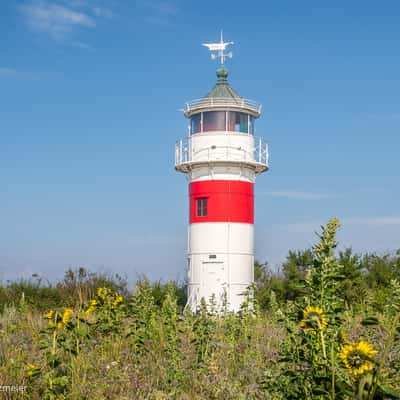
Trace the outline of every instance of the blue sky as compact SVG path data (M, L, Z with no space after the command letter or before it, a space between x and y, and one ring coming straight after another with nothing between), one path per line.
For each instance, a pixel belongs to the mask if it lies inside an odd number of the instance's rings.
M258 177L256 188L256 257L278 268L289 249L301 249L314 242L314 231L331 216L338 216L343 224L339 237L341 247L352 246L357 251L385 251L400 248L399 174L400 170L400 78L399 25L400 5L398 1L254 1L250 2L157 0L118 1L84 0L31 0L2 2L0 18L0 280L28 277L34 272L52 279L61 277L66 268L84 266L92 270L118 272L133 280L143 272L153 279L184 278L186 265L187 183L184 176L173 171L174 141L188 132L181 109L185 101L204 96L214 83L216 66L200 43L218 40L221 27L227 40L234 40L234 58L228 61L229 82L242 96L262 102L264 111L256 126L257 134L269 140L271 148L271 171Z

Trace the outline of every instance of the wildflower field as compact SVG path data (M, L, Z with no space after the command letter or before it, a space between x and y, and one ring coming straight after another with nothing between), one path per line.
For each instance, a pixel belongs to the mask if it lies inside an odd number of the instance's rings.
M365 399L400 399L400 254L362 257L347 251L336 254L336 232L339 226L338 219L332 219L323 227L316 244L309 250L290 254L282 272L270 272L265 265L256 264L256 284L243 294L244 303L239 314L232 314L225 309L217 311L211 298L203 302L195 316L185 308L184 288L172 282L168 284L153 284L141 278L132 294L120 280L108 280L81 270L77 275L69 271L64 283L57 286L21 283L0 287L0 399L72 399L81 400L122 399Z

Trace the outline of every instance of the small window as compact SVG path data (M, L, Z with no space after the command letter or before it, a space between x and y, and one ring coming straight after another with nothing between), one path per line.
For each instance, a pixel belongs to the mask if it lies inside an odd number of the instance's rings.
M249 134L253 135L254 134L254 130L255 118L253 116L249 116Z
M203 115L203 132L212 131L226 131L226 112L224 111L212 111L208 112L204 112Z
M193 134L200 132L201 132L201 113L193 115L190 119L190 133Z
M197 199L196 200L196 207L197 213L196 213L198 217L202 217L207 216L207 207L208 199L206 198L199 198Z
M248 129L248 125L249 115L244 113L230 111L229 113L228 111L228 131L236 132L249 133Z

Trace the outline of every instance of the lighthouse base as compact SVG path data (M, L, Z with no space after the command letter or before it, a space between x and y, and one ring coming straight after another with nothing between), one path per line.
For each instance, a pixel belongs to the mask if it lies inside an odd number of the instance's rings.
M203 298L208 306L212 307L218 312L224 310L238 312L245 298L247 290L254 280L254 259L253 246L254 228L252 224L236 223L196 223L189 226L189 251L188 288L188 306L193 312L197 311Z

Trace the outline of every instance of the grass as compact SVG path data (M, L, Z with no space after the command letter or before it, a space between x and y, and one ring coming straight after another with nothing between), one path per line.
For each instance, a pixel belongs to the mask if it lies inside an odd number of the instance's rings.
M106 332L96 325L93 318L89 335L79 338L77 352L71 352L64 344L64 336L75 338L78 310L69 325L59 330L48 329L49 322L42 313L26 307L6 307L0 317L0 382L4 385L27 385L27 391L13 394L15 398L38 399L50 398L59 399L216 399L279 399L278 394L269 394L266 388L276 376L287 373L280 357L287 335L284 322L277 319L277 315L266 313L257 317L245 313L237 315L229 314L223 317L206 315L180 315L176 309L176 326L170 316L166 320L165 309L154 304L149 315L134 315L129 307L132 299L125 299L120 311L125 308L122 319L115 318ZM379 345L384 342L384 331L361 325L361 316L354 316L347 311L344 321L347 336L353 341L361 337ZM385 368L393 387L400 388L399 368L400 362L398 345L391 349ZM56 352L60 363L55 367L49 364L48 357L53 331L59 336ZM49 391L50 381L65 376L65 385L53 385L53 391ZM38 372L37 376L29 377L28 365L34 365ZM110 312L106 310L97 310L98 314Z
M128 292L124 280L88 274L85 270L68 271L63 282L43 287L40 282L11 284L0 289L0 398L41 400L66 399L74 400L189 399L249 400L254 399L289 400L303 399L318 400L371 400L400 399L400 282L393 278L385 289L385 303L375 306L373 301L347 302L348 294L343 292L344 267L335 256L337 220L333 218L323 229L318 242L310 253L310 265L303 280L296 281L300 295L294 300L279 301L270 290L267 305L261 310L248 291L240 313L217 312L203 300L196 315L184 310L184 288L176 284L151 284L143 278L138 282L133 293ZM17 392L6 392L12 386L23 386L25 390Z

